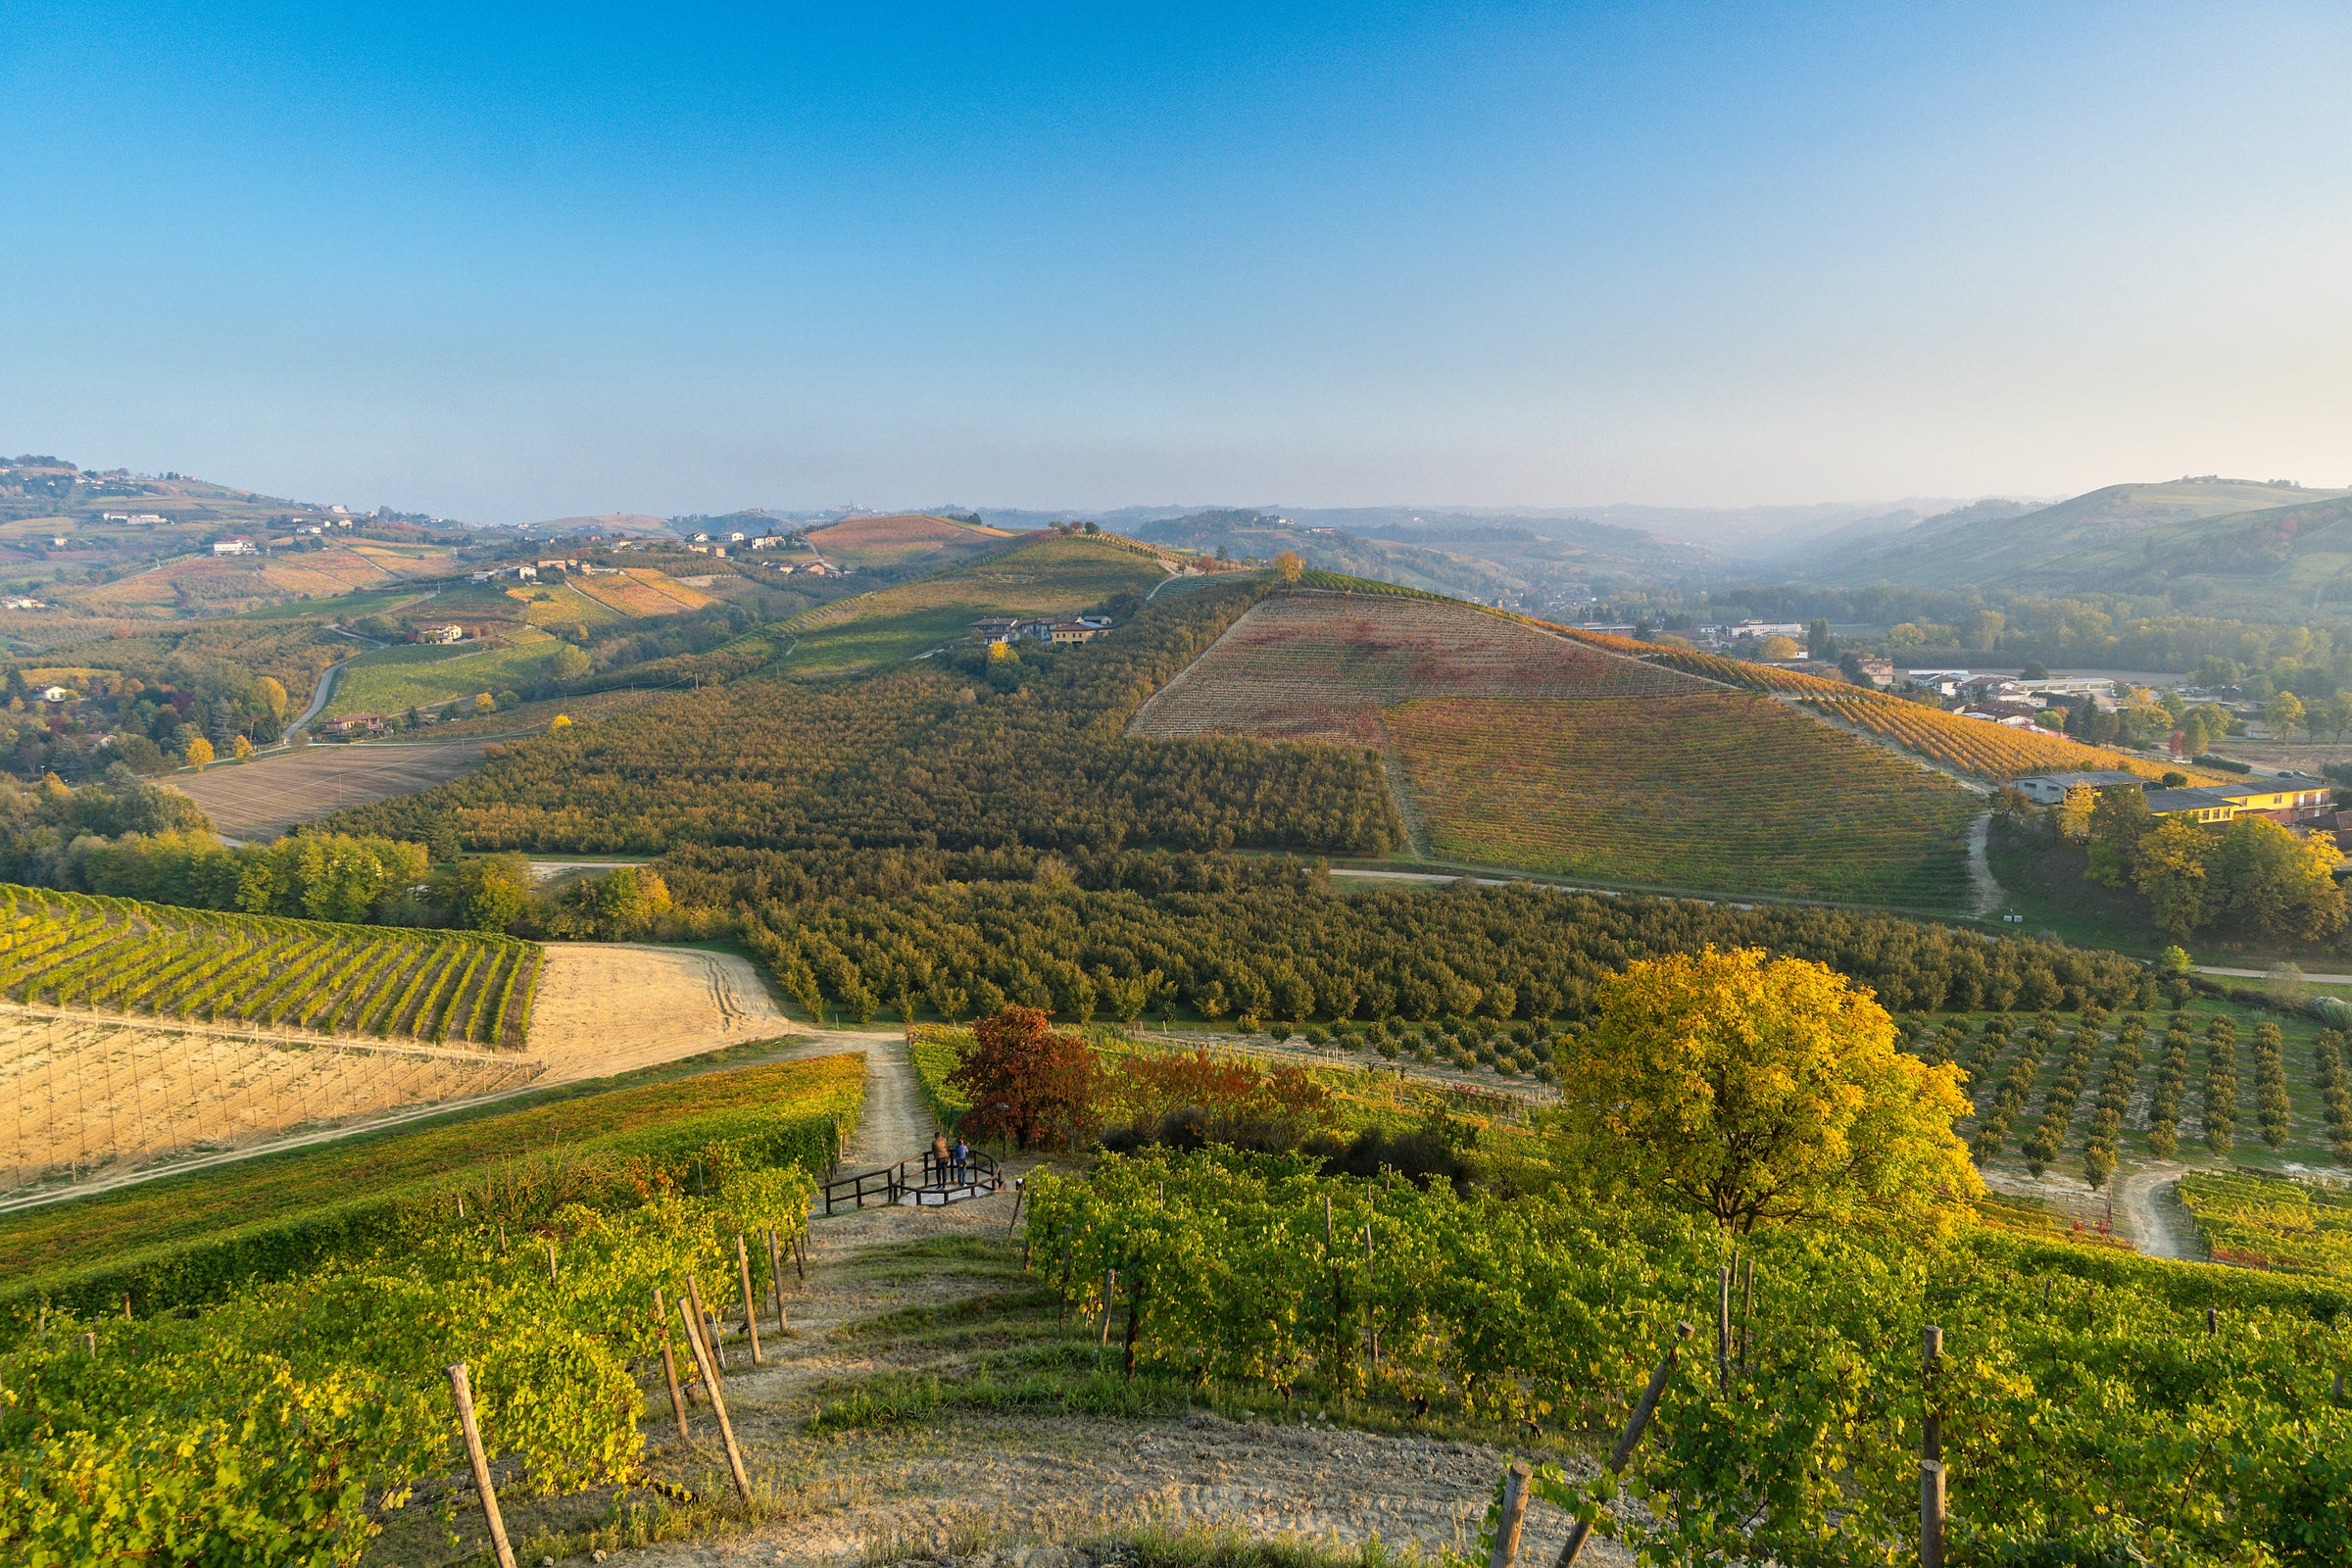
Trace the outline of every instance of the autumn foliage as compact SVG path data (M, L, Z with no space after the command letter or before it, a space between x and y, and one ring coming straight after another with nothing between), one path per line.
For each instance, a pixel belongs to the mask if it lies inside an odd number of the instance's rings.
M1983 1187L1951 1124L1970 1108L1952 1065L1927 1065L1899 1049L1890 1017L1877 1002L1821 964L1745 950L1704 952L1637 961L1599 988L1599 1018L1562 1074L1562 1152L1599 1187L1663 1201L1739 1231L1787 1222L1832 1222L1912 1231L1946 1229Z
M1102 1069L1095 1053L1078 1034L1052 1029L1049 1013L1034 1007L1007 1005L974 1023L972 1041L946 1082L973 1105L962 1124L966 1136L1008 1138L1027 1148L1051 1141L1073 1141L1096 1126L1095 1105Z

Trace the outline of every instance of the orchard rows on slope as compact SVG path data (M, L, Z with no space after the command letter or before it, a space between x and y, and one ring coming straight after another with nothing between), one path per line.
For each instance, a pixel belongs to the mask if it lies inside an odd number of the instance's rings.
M542 955L536 945L500 936L348 925L220 912L34 889L0 887L0 993L22 1004L109 1008L130 1013L317 1031L519 1046L525 1036Z

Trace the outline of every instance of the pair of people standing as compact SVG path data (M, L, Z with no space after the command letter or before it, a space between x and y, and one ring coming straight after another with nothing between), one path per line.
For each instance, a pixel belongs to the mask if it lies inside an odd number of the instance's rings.
M970 1152L967 1145L958 1137L951 1150L945 1131L935 1132L930 1155L931 1163L940 1180L960 1185L966 1178L970 1160Z

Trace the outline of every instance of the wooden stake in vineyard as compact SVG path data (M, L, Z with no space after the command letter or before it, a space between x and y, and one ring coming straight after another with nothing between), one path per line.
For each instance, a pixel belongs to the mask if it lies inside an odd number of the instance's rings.
M758 1332L756 1299L744 1238L739 1232L735 1237L735 1249L737 1252L746 1333L754 1365L763 1364L763 1357Z
M1505 1474L1498 1521L1489 1568L1513 1568L1519 1551L1533 1470L1525 1460L1512 1462Z
M772 1295L778 1333L786 1333L787 1325L781 1269L782 1254L774 1227L764 1229L770 1265Z
M472 1472L499 1568L516 1568L515 1559L507 1536L492 1481L486 1454L473 1412L466 1362L460 1362L447 1368Z
M719 1425L733 1480L742 1500L748 1503L752 1500L751 1489L732 1428L711 1348L703 1339L702 1306L695 1282L690 1274L687 1281L688 1299L679 1302L679 1309L688 1331L691 1348L696 1357L710 1395L713 1413Z
M1929 1325L1923 1329L1923 1410L1921 1479L1921 1568L1942 1568L1944 1558L1945 1474L1940 1451L1940 1419L1937 1387L1941 1349L1940 1326Z
M1613 1476L1621 1475L1642 1438L1678 1361L1678 1347L1670 1347L1654 1371L1608 1462L1608 1471ZM1574 1527L1558 1557L1555 1568L1573 1568L1591 1533L1591 1523L1581 1518ZM1677 1342L1687 1342L1695 1333L1691 1325L1686 1321L1677 1324Z
M685 1405L677 1378L672 1348L666 1329L666 1307L662 1290L658 1286L653 1292L655 1321L662 1338L661 1351L665 1381L679 1435L682 1441L690 1438Z

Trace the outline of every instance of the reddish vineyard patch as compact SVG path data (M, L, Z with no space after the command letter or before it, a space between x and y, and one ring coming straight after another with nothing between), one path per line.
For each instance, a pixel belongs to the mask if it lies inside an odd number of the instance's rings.
M1518 621L1450 602L1367 595L1302 594L1269 598L1247 613L1210 650L1147 704L1134 723L1134 733L1158 737L1217 733L1378 745L1381 710L1413 697L1515 701L1645 697L1696 692L1703 686L1677 673L1588 649Z

